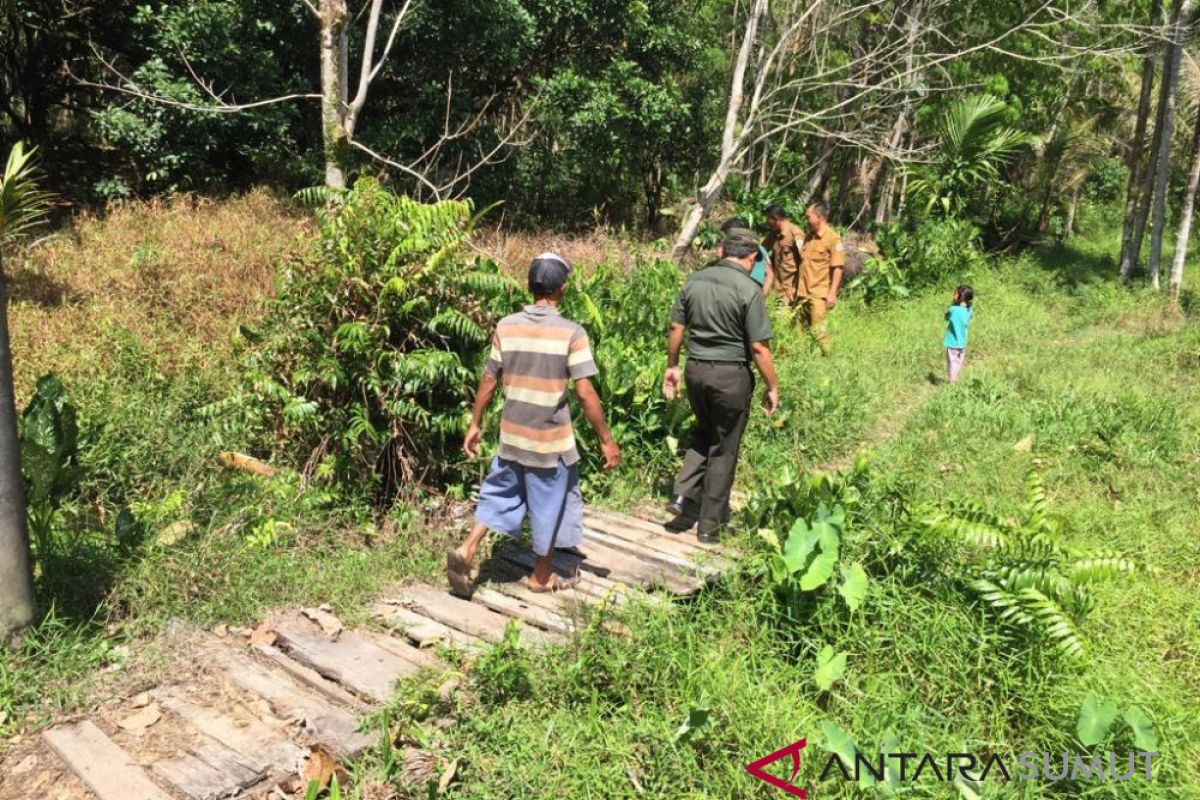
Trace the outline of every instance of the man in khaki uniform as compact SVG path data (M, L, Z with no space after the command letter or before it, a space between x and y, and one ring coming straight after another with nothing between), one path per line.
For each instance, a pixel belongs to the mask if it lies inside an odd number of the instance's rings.
M807 209L808 232L804 235L799 246L800 254L800 279L796 303L801 307L802 321L810 330L824 354L829 355L831 344L826 325L827 311L835 306L845 263L845 254L840 235L827 223L828 210L823 204L817 203Z
M800 245L804 238L804 232L793 222L789 219L786 211L782 206L774 205L768 207L765 211L766 220L770 233L765 243L770 254L771 268L774 274L774 282L788 305L792 306L797 302L800 289Z

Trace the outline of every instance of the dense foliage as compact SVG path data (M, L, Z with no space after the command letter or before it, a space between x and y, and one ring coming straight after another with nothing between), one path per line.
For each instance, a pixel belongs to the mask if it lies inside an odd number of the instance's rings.
M365 178L346 194L326 197L327 205L316 213L320 230L309 253L284 268L278 295L260 329L242 328L248 348L246 359L248 394L224 405L236 411L249 409L278 449L307 461L306 473L353 491L382 478L385 492L410 491L417 483L440 481L460 460L457 450L471 392L496 319L518 306L518 286L489 262L475 262L459 250L472 225L470 203L453 201L425 205L395 194Z

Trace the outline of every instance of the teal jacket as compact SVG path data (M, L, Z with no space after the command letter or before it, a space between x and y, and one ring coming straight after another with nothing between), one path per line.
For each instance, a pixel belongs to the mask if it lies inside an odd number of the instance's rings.
M965 349L967 345L968 333L968 328L972 315L972 311L970 307L959 305L953 305L946 313L945 318L947 322L947 327L943 342L945 348L960 349Z
M753 265L749 275L760 287L765 285L768 266L768 254L765 248L760 245L758 248L759 255Z

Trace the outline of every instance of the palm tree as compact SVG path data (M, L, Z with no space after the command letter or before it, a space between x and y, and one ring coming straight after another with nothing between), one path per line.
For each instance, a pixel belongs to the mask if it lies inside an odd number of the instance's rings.
M938 210L947 216L963 210L976 195L990 183L999 179L1001 168L1010 162L1020 150L1036 142L1036 138L1007 124L1008 106L992 95L980 94L960 100L951 105L938 123L935 155L932 162L914 168L908 192L924 204L926 214Z
M32 150L27 151L19 141L10 151L0 183L0 642L6 641L33 621L34 599L31 555L29 550L24 489L22 478L7 317L7 283L4 271L4 255L44 220L49 207L50 195L37 187Z

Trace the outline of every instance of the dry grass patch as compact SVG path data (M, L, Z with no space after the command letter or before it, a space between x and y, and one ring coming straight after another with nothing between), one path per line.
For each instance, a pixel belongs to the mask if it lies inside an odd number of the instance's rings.
M299 235L307 226L306 216L263 190L220 201L194 197L117 205L103 215L86 213L52 238L26 252L10 269L11 304L10 316L18 396L24 401L38 375L51 370L77 374L102 370L112 333L125 332L152 351L164 372L172 372L195 355L222 351L235 325L254 315L262 300L272 293L277 261L299 247Z

